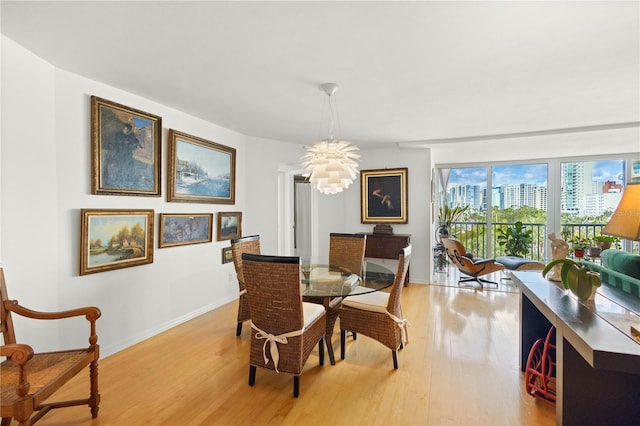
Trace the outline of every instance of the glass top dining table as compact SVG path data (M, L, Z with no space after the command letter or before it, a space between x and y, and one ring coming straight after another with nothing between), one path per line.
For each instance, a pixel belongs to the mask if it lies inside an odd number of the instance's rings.
M322 303L327 311L327 328L325 339L331 365L335 365L335 357L333 351L332 336L335 323L338 316L342 298L355 295L375 292L391 286L395 278L395 273L383 265L366 260L363 265L363 271L361 276L351 273L345 266L316 263L309 260L301 259L301 294L304 299L314 299L318 303Z
M385 266L371 261L365 261L362 276L351 273L348 269L335 265L307 262L303 260L301 264L301 292L303 297L315 297L319 298L334 297L343 297L374 292L385 289L393 284L395 273Z

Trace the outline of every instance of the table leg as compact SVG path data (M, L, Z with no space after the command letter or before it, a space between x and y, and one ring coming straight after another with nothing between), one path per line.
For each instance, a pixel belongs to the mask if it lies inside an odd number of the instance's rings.
M333 349L332 341L332 337L335 323L339 314L339 310L343 298L339 297L333 298L327 297L323 299L323 306L325 307L326 315L326 328L325 339L331 365L335 365L335 357Z

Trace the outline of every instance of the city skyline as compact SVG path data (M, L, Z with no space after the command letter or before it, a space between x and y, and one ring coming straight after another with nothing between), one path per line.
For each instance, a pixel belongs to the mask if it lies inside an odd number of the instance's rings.
M526 183L541 186L546 186L547 182L547 169L548 165L544 163L530 164L495 166L492 167L492 182L493 186ZM598 161L593 161L592 176L592 181L596 182L613 181L617 183L624 183L624 160L600 160ZM452 168L449 176L448 185L478 185L486 189L487 167L468 167L466 168Z

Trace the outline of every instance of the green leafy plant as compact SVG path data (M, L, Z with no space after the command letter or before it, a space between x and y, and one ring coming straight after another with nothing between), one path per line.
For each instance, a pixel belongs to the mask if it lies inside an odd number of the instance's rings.
M450 228L452 223L457 221L469 208L469 206L459 206L451 207L446 204L439 208L438 213L438 219L439 225L444 226Z
M506 230L498 229L497 241L500 246L505 248L506 255L522 257L530 252L529 248L533 241L533 230L529 229L526 229L521 221L517 221L513 226L508 226Z
M575 237L571 242L572 249L575 250L585 250L590 247L591 247L592 243L590 239L588 238L579 237Z
M620 239L616 237L612 236L604 235L598 235L593 238L594 244L602 249L602 250L610 248L613 245L617 246L620 241Z
M593 240L596 242L605 242L616 243L620 240L616 237L607 235L598 235L593 238Z
M589 299L593 289L601 286L601 279L599 274L590 270L589 268L580 263L567 258L553 260L546 265L542 272L543 277L556 265L562 264L560 275L564 289L568 289L576 295L580 301L584 302Z

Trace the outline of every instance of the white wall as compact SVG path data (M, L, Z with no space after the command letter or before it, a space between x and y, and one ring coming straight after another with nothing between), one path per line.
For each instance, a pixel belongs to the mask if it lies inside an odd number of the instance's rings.
M1 82L2 86L2 131L0 143L1 154L0 161L2 209L1 219L0 264L4 267L10 297L19 300L30 300L34 308L53 309L58 307L57 269L58 265L58 239L71 237L58 230L57 205L57 174L54 105L55 99L54 68L3 37L2 42ZM32 341L55 342L57 333L55 324L46 321L41 328L27 330L24 337Z

